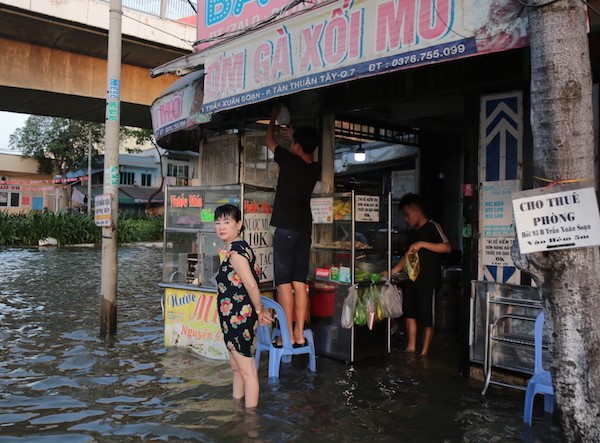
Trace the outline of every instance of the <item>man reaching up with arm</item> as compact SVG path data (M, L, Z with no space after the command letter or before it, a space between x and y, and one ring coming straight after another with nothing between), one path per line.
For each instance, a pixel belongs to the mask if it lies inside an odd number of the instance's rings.
M271 222L276 229L273 240L274 250L274 277L277 288L277 299L285 311L294 346L302 346L306 345L303 333L308 307L308 294L306 288L306 282L309 266L311 240L312 218L310 207L310 198L321 171L319 164L313 161L313 155L320 143L320 136L314 128L306 126L296 128L292 131L285 128L291 138L291 146L289 151L279 145L275 138L276 119L281 107L276 105L272 111L270 122L267 128L266 143L270 151L274 153L274 160L280 167Z

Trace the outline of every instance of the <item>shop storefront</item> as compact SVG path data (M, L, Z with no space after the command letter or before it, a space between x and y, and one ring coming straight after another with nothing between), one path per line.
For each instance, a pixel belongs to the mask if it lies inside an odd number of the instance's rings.
M448 307L438 315L445 318L444 328L458 334L461 346L457 361L460 374L467 375L472 364L483 364L483 358L469 346L478 327L472 306L477 281L519 286L531 283L513 266L509 251L515 234L508 221L512 216L506 197L511 191L531 187L531 147L527 111L529 79L526 25L526 15L511 2L483 1L415 1L356 0L352 2L320 2L241 34L228 36L211 45L200 43L198 52L154 70L153 76L168 72L194 73L203 80L202 113L211 119L186 129L186 140L208 140L224 133L261 133L273 103L283 101L291 111L293 124L310 124L320 128L324 140L318 154L334 203L345 199L336 195L379 197L383 225L371 226L365 232L369 251L386 250L376 261L379 267L395 263L404 252L407 227L396 205L404 192L417 192L424 198L429 216L442 224L453 246L441 273L448 278L438 304ZM329 274L314 289L331 298L341 283L330 278L332 268L351 268L350 284L356 283L357 258L361 253L354 245L345 257L342 250L331 251L331 258L323 259L324 253L315 251L312 269L316 278L318 269L329 268ZM334 305L317 303L319 321L327 327L327 317L337 309L340 296L336 295ZM324 355L347 352L331 350L332 342L326 339L321 349ZM313 241L325 228L316 223ZM389 330L382 332L382 343L389 339ZM356 242L355 229L346 240ZM365 154L365 160L356 159L355 153ZM333 243L337 228L330 228ZM380 351L390 350L387 343Z

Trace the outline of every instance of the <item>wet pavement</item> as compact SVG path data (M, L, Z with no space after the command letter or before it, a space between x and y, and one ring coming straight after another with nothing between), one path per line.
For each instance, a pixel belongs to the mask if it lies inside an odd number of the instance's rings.
M306 357L298 356L291 364L282 364L279 382L268 382L266 357L260 366L261 400L256 412L250 414L231 400L230 371L227 363L201 359L185 352L164 349L160 300L161 250L153 247L121 247L119 251L118 335L109 343L99 339L99 295L101 250L92 248L30 249L0 248L0 442L54 442L58 443L164 441L205 442L237 441L274 442L562 442L553 417L544 414L541 399L535 405L533 427L522 425L523 392L494 386L482 397L480 381L459 378L456 338L450 333L436 333L430 357L425 360L401 352L402 336L395 336L393 353L351 364L324 357L317 358L317 374L309 372Z

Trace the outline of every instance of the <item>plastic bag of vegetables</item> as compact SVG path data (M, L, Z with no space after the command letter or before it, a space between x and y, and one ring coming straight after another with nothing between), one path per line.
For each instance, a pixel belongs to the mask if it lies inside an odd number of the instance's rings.
M383 304L380 292L374 284L373 284L369 286L364 295L363 298L365 305L366 311L367 325L371 330L375 321L382 321L385 316Z
M354 325L360 326L364 326L367 321L367 317L366 306L361 296L362 295L357 295L357 298L354 310L354 315L353 319Z

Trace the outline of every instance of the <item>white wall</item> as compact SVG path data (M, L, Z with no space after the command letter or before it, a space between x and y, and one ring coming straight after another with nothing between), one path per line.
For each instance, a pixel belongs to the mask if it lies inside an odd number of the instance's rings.
M122 32L125 35L174 47L192 50L191 44L196 40L196 26L170 20L164 20L159 17L128 9L123 9ZM109 24L109 9L110 3L94 0L3 0L2 3L36 13L74 22L101 29L108 30Z

